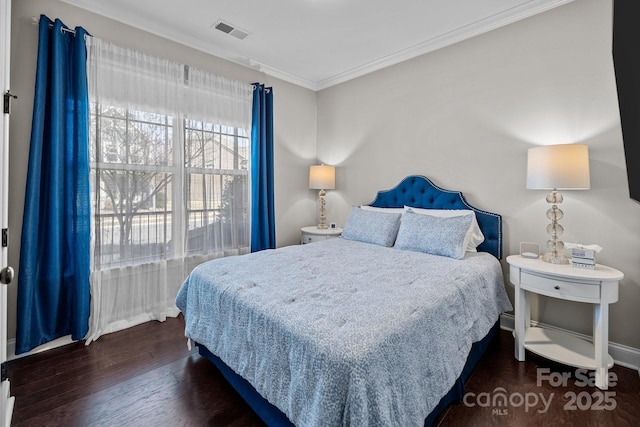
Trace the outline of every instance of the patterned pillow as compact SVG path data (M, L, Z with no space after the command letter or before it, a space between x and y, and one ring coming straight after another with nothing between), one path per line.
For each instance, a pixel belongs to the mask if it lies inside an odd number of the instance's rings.
M468 215L449 217L439 217L428 215L421 215L407 210L403 216L394 247L401 249L416 251L458 259L462 259L465 254L465 236L472 221L472 216Z
M447 217L467 215L471 215L473 216L471 225L467 231L465 238L465 245L466 251L477 252L477 247L483 242L485 238L478 224L474 210L467 210L463 209L459 210L433 209L416 208L407 206L403 209L413 211L414 213L432 215L432 216Z
M342 237L346 239L376 244L389 247L393 246L400 224L400 220L403 214L364 210L358 207L353 207L343 227Z

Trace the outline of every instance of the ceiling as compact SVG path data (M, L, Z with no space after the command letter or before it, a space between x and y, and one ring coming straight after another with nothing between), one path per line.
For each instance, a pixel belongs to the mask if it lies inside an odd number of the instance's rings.
M545 11L574 0L232 0L108 0L61 0L68 3L236 63L259 70L267 74L313 90L319 90L480 34ZM249 35L241 40L214 28L215 24L221 20Z

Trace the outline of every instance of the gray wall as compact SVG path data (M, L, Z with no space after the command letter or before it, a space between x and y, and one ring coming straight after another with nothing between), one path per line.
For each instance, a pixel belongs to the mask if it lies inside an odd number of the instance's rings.
M318 158L337 167L337 191L328 193L328 219L343 223L351 205L370 202L378 189L391 188L407 174L424 174L446 189L462 190L471 204L504 215L504 254L517 253L522 240L547 244L545 191L525 190L527 149L543 144L582 143L590 145L591 187L590 191L564 191L564 240L568 242L597 243L604 248L597 260L625 272L618 302L611 307L610 341L640 349L640 309L640 205L629 198L611 49L612 1L580 0L460 43L318 92ZM591 305L541 298L533 309L534 315L543 322L579 332L591 334ZM507 285L510 295L514 287Z
M272 78L249 68L243 67L88 12L57 0L14 0L12 14L11 90L20 97L12 105L10 128L10 194L9 223L10 232L9 263L17 269L19 264L20 242L34 91L38 35L38 27L32 23L32 18L44 14L52 19L59 18L69 27L82 26L93 35L112 42L180 62L224 76L250 83L258 81L274 88L275 189L276 235L278 246L300 243L300 227L315 223L315 207L314 193L307 188L308 166L316 163L316 92ZM17 286L9 286L8 329L8 339L15 338L15 327ZM19 283L19 275L15 283Z

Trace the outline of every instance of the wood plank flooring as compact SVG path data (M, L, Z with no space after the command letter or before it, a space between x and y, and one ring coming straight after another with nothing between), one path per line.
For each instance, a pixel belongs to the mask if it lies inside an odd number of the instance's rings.
M104 336L89 346L78 343L8 362L8 371L12 393L16 399L12 426L264 426L260 420L228 384L214 366L194 351L188 352L183 334L184 320L180 317L162 322L149 322L127 330ZM528 361L521 364L513 359L513 338L509 332L502 330L467 383L468 402L454 405L439 417L437 424L441 426L545 426L551 425L582 426L640 426L640 378L637 371L615 366L612 371L617 377L617 385L610 388L608 396L594 387L582 386L575 369L551 363L527 353ZM563 373L571 376L564 386L553 386ZM492 401L500 394L500 386L507 397L506 406L500 406L501 400Z

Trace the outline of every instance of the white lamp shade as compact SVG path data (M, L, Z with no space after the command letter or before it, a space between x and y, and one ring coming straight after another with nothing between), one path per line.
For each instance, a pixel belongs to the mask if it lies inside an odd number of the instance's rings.
M335 167L326 165L316 165L310 166L309 177L309 189L328 190L335 189Z
M588 146L584 144L565 144L563 145L555 145L532 148L528 150L527 179L526 188L531 189L590 189L590 183Z

